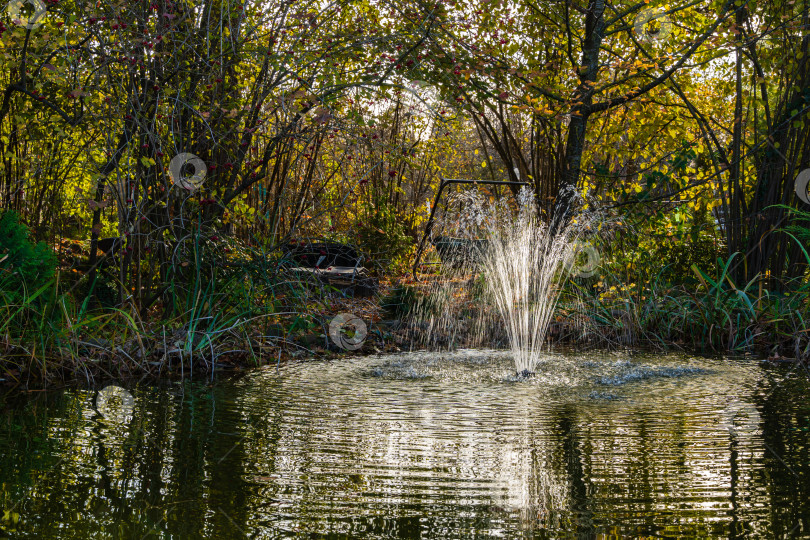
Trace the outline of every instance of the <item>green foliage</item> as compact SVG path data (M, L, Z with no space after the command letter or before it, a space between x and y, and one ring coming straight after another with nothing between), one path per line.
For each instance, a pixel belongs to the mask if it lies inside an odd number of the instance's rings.
M198 232L180 243L175 251L176 256L167 267L165 279L168 285L164 316L172 317L184 314L194 319L213 321L261 314L273 310L279 280L270 267L270 262L265 254L249 248L242 243L230 237L221 238L217 235Z
M118 284L116 278L112 273L116 269L104 268L99 268L96 274L95 282L91 284L89 280L85 280L81 281L76 289L75 294L76 298L83 300L92 295L93 300L100 308L109 308L117 306L119 301Z
M693 266L704 269L714 268L718 257L725 253L713 235L701 232L695 239L689 238L679 241L662 242L657 244L651 255L651 261L655 261L656 265L666 265L665 276L673 282L692 282L695 277L692 271Z
M3 18L0 84L7 93L0 115L0 190L3 206L17 209L39 238L87 240L91 230L102 237L129 233L119 253L100 262L94 283L86 279L63 298L67 280L86 274L87 253L49 289L56 263L49 247L33 243L13 213L0 218L0 308L16 328L40 328L57 312L71 330L114 312L123 291L119 322L135 332L128 308L143 328L158 323L222 337L246 320L312 309L312 296L328 288L280 270L272 257L248 246L271 246L297 235L334 238L355 245L372 259L362 263L377 275L407 272L440 178L532 180L546 213L557 203L561 181L575 173L589 206L607 212L603 266L608 276L577 281L592 286L590 320L627 329L631 320L662 340L705 335L713 347L745 318L750 288L690 297L706 277L720 272L716 260L739 250L749 260L719 283L748 281L769 269L749 265L761 255L750 242L799 242L807 259L810 214L794 213L790 222L768 223L763 208L792 199L790 178L772 175L776 163L801 162L797 152L807 146L808 63L795 50L804 2L753 3L742 13L746 35L726 23L733 2L699 6L685 0L666 6L674 31L648 40L633 26L638 10L629 5L606 11L601 25L592 11L560 10L553 3L494 3L477 12L465 3L343 1L312 12L302 3L255 4L226 0L202 11L198 1L168 4L158 14L137 3L49 2L47 18L32 32ZM208 169L198 190L185 190L166 177L178 152L194 152ZM440 295L423 296L402 288L385 306L399 315L415 309L439 312L460 305ZM733 71L740 37L752 44L740 73L757 74L756 86L737 95ZM486 294L481 275L464 286L473 300ZM459 38L475 35L475 45L458 48ZM133 54L131 45L153 49L155 54ZM673 67L677 76L647 83ZM804 271L790 256L779 265ZM728 104L742 103L743 119ZM730 348L749 338L727 338ZM199 63L199 50L212 60ZM76 54L89 42L93 51Z
M11 211L7 211L0 214L0 289L6 301L14 302L39 289L53 278L56 265L56 258L54 252L43 243L32 243L28 229L20 222L17 214Z
M709 272L695 266L691 269L696 278L695 284L672 283L662 278L663 270L638 283L626 284L622 276L613 273L602 276L603 287L599 289L586 288L572 281L564 296L559 313L569 325L579 328L577 334L600 346L635 346L653 344L668 348L675 344L705 352L733 351L765 354L779 350L779 354L801 358L810 358L810 335L807 331L810 318L810 284L797 280L787 284L790 292L769 290L767 275L746 283L736 283L730 278L731 270L742 258L737 254L715 264Z
M793 235L797 241L801 243L805 248L810 247L810 211L804 211L780 205L779 207L784 208L791 212L792 212L794 218L793 223L785 228L785 231ZM810 265L810 260L806 262Z
M32 243L27 227L20 223L18 215L10 210L0 214L0 334L34 349L43 351L52 348L62 335L61 314L56 308L58 300L57 283L54 277L56 266L56 256L44 243ZM7 352L0 360L0 377L11 366L17 365L13 354Z
M405 271L409 264L415 245L413 238L406 234L404 225L392 205L385 203L380 203L366 213L365 218L360 220L355 229L355 241L362 252L370 256L373 263L372 270L397 273Z
M418 294L415 287L404 285L398 285L387 295L381 300L381 306L385 317L391 319L403 319L412 313L418 301Z

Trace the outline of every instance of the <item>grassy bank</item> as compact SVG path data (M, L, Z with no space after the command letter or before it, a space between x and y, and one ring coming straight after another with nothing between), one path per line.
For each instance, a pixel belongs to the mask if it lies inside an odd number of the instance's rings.
M194 250L192 263L172 270L158 301L141 306L116 285L111 274L100 271L93 287L87 283L87 273L78 272L62 254L55 263L37 246L23 253L29 262L16 264L17 272L6 272L0 294L0 385L44 386L59 381L188 377L205 378L224 372L283 362L290 358L392 351L429 346L483 346L505 344L494 323L484 340L470 341L460 334L443 340L441 336L427 336L423 325L412 317L415 305L432 301L429 279L444 279L440 274L417 284L400 278L398 285L383 279L378 293L370 298L349 298L335 288L293 272L285 256L230 242L215 249ZM741 285L729 278L736 257L732 257L707 272L693 265L691 277L673 283L662 271L648 279L627 280L626 276L607 271L599 277L566 281L548 337L550 343L582 347L675 349L704 353L751 353L760 357L807 360L810 354L810 284L801 280L776 284L766 276ZM329 337L329 322L339 313L353 313L368 325L368 336L358 351L343 351ZM471 288L460 281L459 293L467 296L462 305L472 305L483 283L479 278ZM56 265L51 274L40 275L49 262ZM6 256L20 256L7 249Z
M300 287L299 295L279 295L271 306L257 301L249 305L245 299L219 297L213 294L199 295L199 308L168 319L157 317L144 319L133 306L87 310L68 295L55 293L56 283L35 292L18 303L2 302L2 337L0 341L0 385L44 386L50 383L74 380L123 380L185 377L200 378L213 377L215 372L225 372L284 362L291 358L314 356L326 357L343 353L328 337L329 323L338 312L354 313L367 322L369 332L362 351L396 350L391 329L380 321L379 303L373 299L349 299L334 291L319 292L316 297L299 282L291 282L286 287Z
M577 283L571 284L559 307L560 338L604 347L625 346L644 346L665 349L677 348L708 353L750 353L764 356L810 359L810 284L799 280L782 284L775 291L772 281L765 277L743 284L736 284L727 275L728 263L717 274L710 275L694 267L696 281L690 283L672 284L658 279L625 285L615 275L604 278L602 287L596 288Z
M300 287L299 294L279 295L273 306L218 294L200 295L200 307L169 319L143 319L135 307L86 310L70 296L56 293L57 282L28 295L23 302L2 304L2 337L0 341L0 385L40 386L62 381L188 377L197 378L213 377L215 372L227 372L283 362L296 357L321 357L420 348L423 340L418 327L407 322L408 303L419 297L419 288L411 285L389 288L386 284L378 296L368 299L345 298L338 292L321 291L314 295L299 283L289 282L285 287ZM744 288L705 277L699 287L655 283L624 288L614 285L601 292L572 282L562 296L549 336L550 344L595 348L637 348L714 353L753 354L761 358L810 359L809 299L807 285L788 293L770 291L756 282ZM328 337L329 321L338 313L355 313L367 323L370 333L359 351L341 351ZM401 294L411 287L416 293Z
M119 288L110 272L101 270L92 286L86 274L76 270L69 259L60 256L58 266L46 280L30 273L19 280L24 265L11 266L4 282L0 282L0 385L45 385L56 381L180 377L212 377L216 371L224 372L281 362L291 357L340 353L328 337L329 322L339 312L353 312L371 324L366 350L389 347L388 330L374 325L381 318L377 299L349 299L336 288L290 269L292 263L279 253L269 253L231 243L231 248L199 251L193 264L178 265L181 274L168 278L157 301L141 305ZM381 283L380 294L385 294L387 283Z

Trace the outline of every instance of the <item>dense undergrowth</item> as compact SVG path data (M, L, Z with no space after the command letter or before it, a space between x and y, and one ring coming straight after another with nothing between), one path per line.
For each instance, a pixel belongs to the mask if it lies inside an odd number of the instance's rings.
M515 197L518 183L529 185L544 220L567 220L581 209L598 216L596 245L603 257L598 275L569 282L560 302L551 338L598 346L652 346L807 356L808 193L810 167L810 40L801 38L809 20L806 2L594 2L599 9L568 9L570 3L497 1L475 10L466 2L377 1L307 2L104 2L48 0L46 17L25 24L11 3L0 12L0 82L4 96L0 119L0 382L213 372L221 365L255 365L282 358L286 350L328 348L327 323L337 312L359 310L334 289L294 271L279 247L301 239L348 243L365 254L362 264L373 277L394 282L405 277L431 217L458 211L449 198L466 180L495 202ZM669 23L665 32L650 14L659 10ZM475 310L466 306L451 315L463 320Z
M30 241L27 230L11 212L0 217L0 268L4 274L0 284L0 383L12 384L72 379L116 379L149 376L209 376L214 370L256 366L278 361L286 354L324 352L328 349L328 323L344 295L332 286L289 270L295 264L279 251L269 253L231 240L216 243L196 242L191 252L191 261L171 267L158 302L138 306L116 280L115 266L99 268L94 284L87 284L87 274L65 266L46 245Z
M230 241L217 243L195 242L190 263L177 265L167 277L163 298L143 309L121 291L113 273L101 269L93 286L82 285L85 274L67 269L48 246L33 243L13 213L0 216L0 265L3 273L0 282L0 378L4 384L36 384L63 380L185 376L208 377L218 370L265 365L296 354L320 354L329 352L328 321L339 311L371 310L372 317L409 321L417 304L424 306L438 300L426 297L421 287L407 282L360 305L332 287L290 272L291 261L279 252L267 252ZM763 356L810 359L810 283L805 279L778 283L766 275L744 283L735 283L730 272L741 261L739 254L707 264L712 250L707 248L700 262L691 254L654 272L646 275L642 266L629 275L625 258L614 255L603 261L597 276L566 280L549 338L550 342L602 348L634 347L687 350L705 353L751 353ZM464 289L471 297L483 293L485 276L479 276ZM419 346L418 332L410 331L398 343L404 347ZM393 337L378 331L370 336L375 345ZM409 259L406 245L397 264ZM797 243L806 231L796 230Z
M805 359L810 358L810 285L806 280L783 283L774 291L772 281L766 276L741 284L734 283L728 276L728 268L738 259L738 254L717 266L711 274L693 265L697 282L673 284L655 276L649 281L625 285L615 274L603 278L604 288L596 288L573 282L559 307L559 319L565 329L561 336L571 340L588 342L598 346L652 346L664 349L673 347L708 353L748 353Z

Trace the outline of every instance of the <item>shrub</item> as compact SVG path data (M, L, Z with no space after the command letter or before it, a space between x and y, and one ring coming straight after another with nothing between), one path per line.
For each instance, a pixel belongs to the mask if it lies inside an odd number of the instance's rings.
M417 291L414 287L405 285L398 285L392 289L390 293L382 299L381 304L382 309L385 316L390 319L401 319L411 315L419 300Z
M368 254L374 264L373 269L385 272L400 273L406 271L414 248L413 238L406 234L403 220L399 219L392 207L387 204L382 204L369 213L370 215L356 226L354 231L356 243L362 252Z
M0 214L0 289L7 302L15 302L24 298L42 287L54 276L56 265L56 254L42 242L36 243L31 241L27 227L21 223L16 213L11 211L5 211Z

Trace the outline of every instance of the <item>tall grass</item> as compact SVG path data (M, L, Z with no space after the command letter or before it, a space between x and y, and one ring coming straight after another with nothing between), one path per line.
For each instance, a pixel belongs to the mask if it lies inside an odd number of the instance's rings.
M663 279L663 270L648 280L626 285L616 273L603 276L599 288L576 282L571 283L558 311L559 321L565 329L560 338L590 343L600 346L657 346L661 348L680 347L704 352L775 353L801 359L810 358L810 285L805 278L781 283L776 291L769 276L758 276L747 283L735 283L728 273L740 255L736 254L720 262L712 275L693 265L694 285L687 283L672 284Z
M8 291L0 287L0 383L20 384L48 382L75 378L88 380L177 375L184 377L213 376L215 370L237 366L256 366L278 358L278 353L289 340L292 325L308 314L310 296L307 282L290 278L284 270L284 261L269 253L243 254L233 259L204 260L207 255L201 251L186 275L178 273L169 277L167 298L170 303L145 314L134 304L126 301L117 307L94 307L88 298L77 298L63 281L61 272L35 291Z

